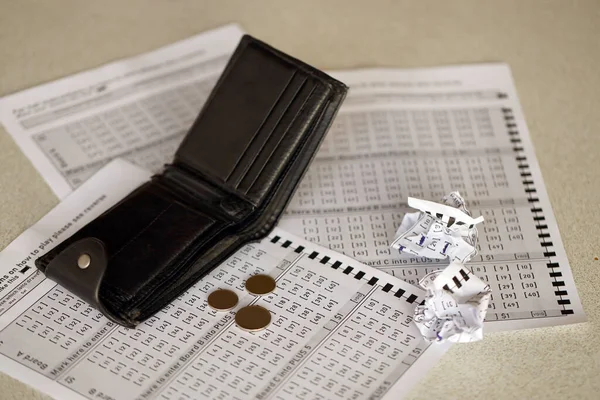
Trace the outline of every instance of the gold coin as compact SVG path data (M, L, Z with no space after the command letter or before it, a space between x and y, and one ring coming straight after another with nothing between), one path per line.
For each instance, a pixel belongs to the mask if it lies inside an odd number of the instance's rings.
M276 282L271 276L262 274L258 274L251 277L246 281L245 286L247 291L252 294L257 295L264 295L270 293L274 291L276 287Z
M217 289L211 293L208 297L208 303L210 307L218 311L226 311L230 310L236 306L238 302L238 297L235 292L225 289Z
M266 309L260 306L255 305L251 305L239 309L235 316L235 323L242 329L248 331L258 331L264 329L270 324L271 318L270 312Z

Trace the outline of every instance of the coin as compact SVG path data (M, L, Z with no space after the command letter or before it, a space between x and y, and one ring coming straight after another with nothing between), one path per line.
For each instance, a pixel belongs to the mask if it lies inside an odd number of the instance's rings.
M262 274L258 274L251 277L247 280L245 284L246 290L252 294L257 295L264 295L270 293L275 290L276 286L276 282L271 276Z
M239 309L235 316L235 323L242 329L248 331L258 331L263 329L269 325L271 320L271 315L268 310L260 306L255 305L251 305Z
M226 311L230 310L236 306L238 302L238 297L235 292L225 289L217 289L211 293L208 297L208 303L210 307L218 311Z

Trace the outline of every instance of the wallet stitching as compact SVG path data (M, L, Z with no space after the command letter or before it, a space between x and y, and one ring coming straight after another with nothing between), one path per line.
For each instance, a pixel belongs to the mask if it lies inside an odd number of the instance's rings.
M115 257L134 241L152 226L163 214L171 208L173 204L171 203L162 211L151 221L142 229L134 236L128 241L117 251L113 254L110 256L109 260L113 259Z

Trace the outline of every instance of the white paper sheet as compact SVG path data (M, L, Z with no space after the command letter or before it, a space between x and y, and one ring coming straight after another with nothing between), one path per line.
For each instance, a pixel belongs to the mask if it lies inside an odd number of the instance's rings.
M111 160L120 157L155 172L172 159L173 154L197 115L243 33L237 25L232 24L190 38L142 55L113 63L21 92L0 99L0 121L59 198L63 198Z
M425 274L439 268L426 258L393 255L389 246L403 215L409 210L403 200L410 196L435 201L453 189L462 193L475 216L483 215L487 221L480 234L479 253L469 265L473 273L489 284L494 292L488 314L489 330L514 329L579 322L585 319L508 66L497 64L407 70L375 69L333 72L335 76L351 86L351 91L288 209L279 227L376 267L415 285ZM238 28L231 26L178 43L161 50L0 99L0 121L57 194L62 198L115 155L154 170L169 160L226 61L226 53L232 51L241 33Z
M133 330L115 325L89 306L43 276L33 265L34 259L66 238L149 178L149 173L120 160L115 160L66 198L54 209L0 253L0 370L59 399L140 399L253 398L264 399L315 398L398 399L410 389L440 357L448 346L424 342L412 319L414 306L423 300L423 291L387 274L277 229L265 240L244 247L155 316ZM272 322L265 330L248 333L238 328L233 321L235 310L249 304L263 305L272 313ZM219 313L208 307L206 296L219 287L234 290L241 299L232 312ZM245 292L244 281L256 272L269 274L277 280L277 289L267 296L257 297Z
M397 255L389 246L405 213L410 211L405 202L408 197L437 201L448 192L456 190L461 193L474 217L485 216L485 223L479 227L478 254L467 265L474 274L491 286L492 294L484 330L492 331L564 324L585 321L584 315L508 66L501 64L478 65L408 70L388 69L372 69L333 72L334 76L348 84L352 90L290 205L280 227L358 259L416 285L426 274L444 267L448 263L411 255Z

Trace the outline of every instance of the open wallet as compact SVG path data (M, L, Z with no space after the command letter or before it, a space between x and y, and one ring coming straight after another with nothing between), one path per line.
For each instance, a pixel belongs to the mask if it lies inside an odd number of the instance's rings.
M178 149L171 164L107 211L36 261L36 266L48 277L90 304L115 323L128 327L133 327L153 315L181 294L243 245L265 237L275 226L316 152L345 97L348 87L324 73L275 49L247 34L242 39L197 118Z

